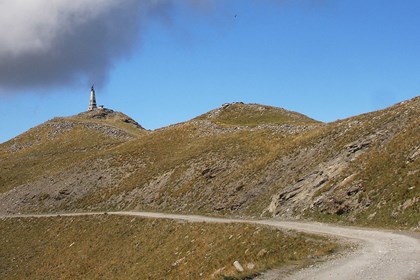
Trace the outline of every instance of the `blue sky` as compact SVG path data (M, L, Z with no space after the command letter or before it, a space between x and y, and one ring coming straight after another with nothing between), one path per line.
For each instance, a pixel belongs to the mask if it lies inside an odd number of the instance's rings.
M300 112L318 120L328 122L379 109L420 95L420 1L408 0L393 1L385 0L350 0L336 1L320 0L280 1L260 0L202 1L199 7L187 0L175 2L135 18L141 28L127 27L129 39L111 59L106 57L108 52L90 63L97 65L105 75L86 75L79 71L79 77L68 83L59 79L42 83L28 85L23 88L15 85L0 86L0 110L3 116L0 120L0 143L56 116L69 116L88 110L90 83L95 83L98 104L128 114L146 128L153 129L188 120L228 102L238 101L276 106ZM113 42L114 33L110 33L106 42ZM83 46L88 42L78 42L75 37L74 44ZM102 65L100 59L109 59L108 64ZM124 28L124 21L117 27ZM48 57L41 61L47 63Z

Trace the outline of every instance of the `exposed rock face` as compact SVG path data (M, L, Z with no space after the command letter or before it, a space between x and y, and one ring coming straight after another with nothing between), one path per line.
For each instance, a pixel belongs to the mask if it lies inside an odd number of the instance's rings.
M340 215L348 211L347 210L352 208L355 198L357 203L357 195L362 189L358 186L352 186L346 192L348 197L337 199L330 196L334 191L334 189L345 189L355 174L348 177L333 187L329 188L328 192L322 192L321 196L316 195L334 179L341 174L347 168L349 164L366 151L375 139L375 136L370 135L365 139L360 139L347 145L341 152L330 159L317 165L314 169L304 176L300 178L293 184L286 187L279 193L273 196L270 204L266 210L276 216L279 215L284 216L293 217L308 209L308 205L311 209L316 206L322 206L324 210Z
M418 182L415 178L420 166L416 155L418 150L418 140L415 135L420 135L419 124L419 97L407 103L402 103L387 110L346 120L338 123L334 129L334 133L340 137L335 141L321 142L304 151L313 157L318 152L323 150L328 155L320 162L312 168L307 168L302 162L303 175L272 196L272 200L264 212L279 216L291 218L315 212L329 215L330 217L346 215L346 219L353 220L370 212L368 220L374 220L377 213L376 209L388 208L387 216L397 220L406 214L415 220L420 218L418 205L414 206L411 202L419 200L419 196L410 191L419 188ZM343 143L344 139L354 139L333 153L329 153L338 140ZM411 207L411 214L404 213L405 206ZM359 135L351 130L361 131ZM397 197L401 197L399 202L395 201ZM345 136L351 134L351 138Z

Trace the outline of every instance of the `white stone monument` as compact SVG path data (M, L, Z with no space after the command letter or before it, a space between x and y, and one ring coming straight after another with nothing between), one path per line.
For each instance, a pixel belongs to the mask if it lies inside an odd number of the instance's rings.
M90 99L90 103L88 109L88 111L91 111L97 108L95 93L94 87L93 84L91 88Z

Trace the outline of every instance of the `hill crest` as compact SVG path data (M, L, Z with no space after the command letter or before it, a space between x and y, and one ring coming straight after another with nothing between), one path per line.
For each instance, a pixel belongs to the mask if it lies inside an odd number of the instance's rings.
M267 215L335 221L393 227L416 227L419 219L418 196L420 183L418 179L419 158L420 97L386 109L330 123L319 123L299 114L261 105L236 103L216 109L189 121L150 132L136 128L117 117L95 119L96 115L81 114L71 117L54 119L24 134L25 138L39 141L31 146L11 153L9 149L14 142L25 144L21 136L9 143L0 145L0 212L75 211L137 209L156 211L254 216ZM122 135L106 134L115 130L126 133ZM237 117L244 112L244 121ZM51 136L53 130L59 133Z
M233 103L226 103L219 107L194 119L197 120L207 120L219 125L227 127L242 126L254 127L260 125L282 125L286 124L295 125L306 125L320 123L302 114L280 108L252 103L250 104L246 104L242 102L235 102Z

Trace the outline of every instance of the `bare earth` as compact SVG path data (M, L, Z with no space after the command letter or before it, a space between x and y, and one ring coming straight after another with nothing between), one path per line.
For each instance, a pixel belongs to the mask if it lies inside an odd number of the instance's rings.
M290 275L286 275L282 272L274 270L266 273L257 278L266 280L281 279L321 279L325 280L354 279L376 279L380 280L407 279L420 279L420 240L414 237L386 231L336 226L318 223L295 222L271 220L250 220L215 218L202 216L169 214L144 212L108 212L108 214L117 215L182 220L193 222L228 223L244 223L259 224L309 233L327 235L359 244L358 249L339 258L308 268L300 270ZM43 215L24 215L0 216L0 218L27 217L54 217L60 214L45 214ZM105 213L68 213L59 215L64 216L100 215Z

